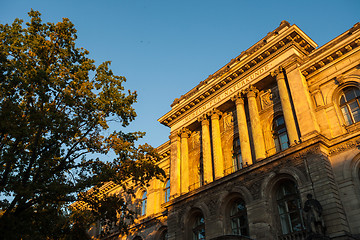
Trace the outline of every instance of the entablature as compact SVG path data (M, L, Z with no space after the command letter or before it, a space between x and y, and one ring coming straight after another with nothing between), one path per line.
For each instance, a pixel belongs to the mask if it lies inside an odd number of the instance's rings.
M229 86L242 79L251 78L252 74L257 75L261 74L268 69L266 69L266 64L288 48L295 48L304 57L310 54L317 46L312 40L295 25L290 26L282 22L283 26L270 33L264 38L246 51L241 54L214 74L209 76L206 80L202 81L199 85L184 95L179 99L176 99L172 105L172 110L158 120L161 123L167 126L171 127L181 119L200 106L205 104L209 97L217 95Z
M360 23L356 23L352 28L315 51L309 55L302 66L299 67L303 75L308 79L310 79L325 69L331 66L347 56L360 50Z

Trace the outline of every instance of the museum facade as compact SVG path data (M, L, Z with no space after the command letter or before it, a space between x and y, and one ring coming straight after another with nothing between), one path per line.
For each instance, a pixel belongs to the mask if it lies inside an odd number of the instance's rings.
M151 180L150 187L138 189L133 204L139 206L138 216L128 236L119 236L116 232L102 239L155 240L245 239L270 240L305 239L310 236L324 236L320 239L360 239L360 34L360 22L353 27L321 47L296 26L284 21L276 29L182 96L173 101L171 110L157 121L170 128L170 140L157 148L161 158L157 164L166 171L168 181ZM104 187L107 193L115 193L118 188L111 184ZM92 233L101 233L100 228Z

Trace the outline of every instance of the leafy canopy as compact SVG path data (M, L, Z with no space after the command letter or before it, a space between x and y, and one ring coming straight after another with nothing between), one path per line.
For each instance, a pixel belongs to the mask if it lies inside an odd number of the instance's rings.
M126 133L122 130L135 118L136 114L132 106L136 102L137 92L125 91L123 85L126 79L113 73L109 68L110 62L105 62L96 67L94 61L88 57L89 51L74 45L77 38L75 26L66 18L57 23L42 23L39 11L29 11L30 22L25 23L17 18L11 25L0 25L0 187L1 201L0 231L10 238L21 239L56 239L76 234L85 236L84 231L89 223L101 219L117 219L121 210L123 218L131 218L132 213L122 197L104 196L101 200L95 197L101 185L110 181L123 187L123 191L131 193L131 189L125 184L127 179L131 179L136 186L146 185L153 176L160 178L164 172L153 164L157 156L153 148L148 145L136 146L135 142L145 134L141 132ZM75 201L81 201L91 206L86 213L78 210L68 214L66 206ZM114 160L105 162L93 156L105 155L114 151ZM118 123L118 130L108 134L109 122ZM127 224L122 222L119 231L127 231ZM78 194L92 188L87 194Z

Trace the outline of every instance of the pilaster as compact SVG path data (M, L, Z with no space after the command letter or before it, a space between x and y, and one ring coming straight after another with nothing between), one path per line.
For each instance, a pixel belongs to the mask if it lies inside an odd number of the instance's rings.
M297 103L294 106L297 118L301 136L301 140L306 140L318 134L320 130L315 115L313 104L310 95L305 77L302 74L298 67L294 66L288 70L286 70L286 74L291 94L293 101Z

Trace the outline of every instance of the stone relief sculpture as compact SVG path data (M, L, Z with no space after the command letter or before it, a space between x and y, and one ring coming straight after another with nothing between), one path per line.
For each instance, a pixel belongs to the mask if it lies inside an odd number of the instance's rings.
M323 209L319 201L315 199L313 199L312 194L307 194L307 199L304 204L304 208L303 208L306 227L307 233L307 240L314 239L329 239L325 237L325 233L326 229L322 215Z

